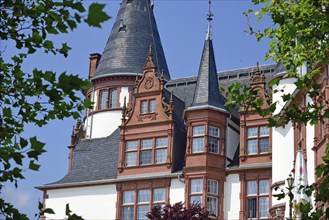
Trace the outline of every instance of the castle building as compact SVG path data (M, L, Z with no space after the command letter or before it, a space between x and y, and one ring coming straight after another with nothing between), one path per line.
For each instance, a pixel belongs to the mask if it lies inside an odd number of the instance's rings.
M48 219L65 219L65 204L69 204L72 211L86 219L145 219L152 206L184 202L187 207L194 202L199 202L216 215L216 219L276 219L276 209L280 208L288 216L288 201L273 198L275 186L284 187L286 178L293 170L296 150L302 148L306 160L309 183L317 183L313 169L322 162L321 157L324 153L325 145L328 141L329 126L327 119L316 126L307 125L300 127L290 123L286 127L268 128L268 119L246 111L242 105L238 111L232 111L224 106L226 101L225 94L220 91L220 87L226 88L234 82L245 84L257 89L264 101L263 108L268 108L272 102L278 102L280 107L275 114L284 114L284 108L292 103L282 102L281 93L270 94L272 90L277 89L298 96L303 105L312 101L303 92L295 89L293 78L281 78L286 71L282 65L273 64L222 72L217 72L211 30L212 12L208 13L208 29L204 44L197 77L171 79L153 12L151 0L122 0L121 6L103 54L90 54L89 78L93 86L85 93L95 104L92 110L87 110L84 118L72 132L69 154L68 172L60 181L36 187L44 192L44 204L46 208L52 208L56 214L44 216ZM323 96L319 97L319 102L329 98L329 93L327 88L328 66L323 66L318 81L323 83ZM272 79L280 79L279 85L271 90L266 85Z

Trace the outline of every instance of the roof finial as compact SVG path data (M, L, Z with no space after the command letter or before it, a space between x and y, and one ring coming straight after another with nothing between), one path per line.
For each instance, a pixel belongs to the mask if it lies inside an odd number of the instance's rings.
M214 15L211 10L211 0L207 1L209 2L209 10L207 14L208 26L207 34L206 36L206 40L212 40L212 30L211 21L214 19L212 18Z

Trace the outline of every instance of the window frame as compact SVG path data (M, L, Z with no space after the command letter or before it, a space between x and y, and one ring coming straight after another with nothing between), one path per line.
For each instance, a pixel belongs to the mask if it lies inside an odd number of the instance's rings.
M188 204L191 205L192 203L192 198L197 196L202 198L201 199L201 205L207 207L207 210L209 207L209 203L208 205L209 200L213 200L213 198L216 202L214 214L218 217L219 216L220 208L219 203L220 205L220 196L219 198L220 190L220 180L214 179L197 176L189 179L188 186L189 186L188 195ZM195 187L200 187L200 191L193 191L193 181L201 181L200 185ZM211 186L215 186L215 190L211 190Z
M103 88L98 90L97 111L98 110L102 110L115 109L120 107L118 101L120 97L119 96L119 91L117 87L112 87L110 88ZM106 92L105 98L103 98L102 92ZM115 97L112 97L112 95L115 91ZM113 101L114 99L114 103Z
M126 167L136 167L141 166L158 165L165 164L167 160L168 154L169 136L160 136L158 137L147 138L139 139L134 139L125 141L124 146L124 153L123 158L125 166ZM135 153L136 155L135 165L128 165L127 160L127 155L132 154L130 153ZM142 154L146 152L151 155L151 159L148 163L143 163L143 161ZM157 162L157 152L161 152L165 152L163 157L162 158L161 162ZM166 146L157 146L157 140L160 139L168 139L164 142ZM136 147L129 149L127 148L129 144L129 143L133 143L135 142L136 143ZM143 147L143 142L145 141L149 141L152 143L148 143L146 147Z
M249 219L268 219L269 212L268 211L270 207L270 180L268 179L259 179L255 180L253 179L251 180L247 180L245 184L246 184L245 206L246 214L246 218ZM267 215L265 216L260 217L260 202L261 198L267 198ZM255 189L255 193L251 194L248 193L249 189L248 188L248 183L252 183L250 182L255 182ZM261 193L261 184L259 184L263 181L267 181L267 192L263 193ZM251 210L249 207L251 203L248 202L250 201L255 201L253 205L254 210ZM252 216L250 216L251 212L249 211L253 211Z
M132 207L133 212L132 216L134 217L131 219L140 219L139 216L139 210L138 208L144 206L142 207L148 206L148 208L147 212L151 211L151 208L155 205L165 205L167 202L167 198L168 190L170 190L166 187L164 186L162 187L147 188L143 188L132 190L124 190L120 193L122 197L121 206L120 213L121 211L121 219L123 219L124 208L127 207ZM124 203L125 193L127 192L133 192L133 202L128 203ZM165 198L164 199L164 200L159 201L161 200L155 201L154 199L155 191L157 190L161 190L163 195L161 197ZM148 200L146 201L140 201L140 196L142 195L139 193L143 191L148 191ZM147 219L146 216L145 219Z
M246 153L247 155L251 155L268 154L270 150L270 128L266 125L260 125L258 126L253 126L247 127L246 132ZM267 145L267 151L265 151L261 152L261 141L263 140L267 140L268 144ZM252 136L249 136L249 133L250 129L255 129L256 127L256 135ZM268 131L265 135L261 135L261 128L267 128ZM255 152L250 152L251 147L250 143L255 143Z
M155 113L156 111L156 99L154 98L150 98L152 99L144 99L140 101L140 114L146 114ZM145 112L143 108L142 109L143 104L141 103L145 103L146 104L145 108L146 106ZM151 102L154 102L154 108L153 110L153 106L151 110Z

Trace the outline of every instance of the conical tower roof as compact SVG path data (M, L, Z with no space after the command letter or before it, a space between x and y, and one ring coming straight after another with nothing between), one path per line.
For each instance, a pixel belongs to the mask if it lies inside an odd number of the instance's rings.
M192 105L188 108L199 107L204 107L206 108L213 107L217 109L226 110L224 106L226 99L220 94L219 89L215 59L212 40L212 36L211 23L210 24L211 17L208 18L209 21L207 34L203 49L198 75L196 88L195 90L194 99ZM212 14L208 15L212 17Z
M158 77L163 69L165 79L169 80L170 76L160 38L153 12L153 7L151 4L150 0L123 0L115 22L103 53L97 68L93 79L109 76L114 76L123 75L121 76L141 74L151 45L154 58L154 63L157 68Z

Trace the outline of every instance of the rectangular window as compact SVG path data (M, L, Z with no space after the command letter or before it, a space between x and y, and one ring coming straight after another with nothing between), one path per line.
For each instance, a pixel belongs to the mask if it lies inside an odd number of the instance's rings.
M211 154L212 153L218 154L219 152L219 141L218 139L210 138L208 140L208 150Z
M247 153L249 154L268 153L269 149L269 128L266 126L261 126L259 127L251 127L247 129Z
M146 203L150 202L150 190L146 189L144 190L139 190L138 193L138 203L143 203L147 202Z
M162 137L164 138L157 138L156 141L156 145L157 149L159 147L167 147L168 143L168 138L166 137Z
M210 126L209 129L209 135L213 137L218 137L219 139L220 135L220 131L219 128Z
M204 137L199 137L201 138L194 138L192 141L192 151L193 153L204 152Z
M110 92L110 98L109 105L110 103L110 108L116 108L117 106L117 89L111 89Z
M167 154L167 150L165 149L158 149L157 151L156 149L155 162L157 164L165 163L166 161Z
M257 140L255 139L251 139L253 140L249 140L247 141L248 149L248 154L257 154Z
M126 151L133 150L137 150L137 141L127 141L126 146Z
M107 102L108 94L108 90L103 89L105 90L100 90L99 101L99 107L100 111L102 109L107 109Z
M248 198L247 201L247 213L248 219L255 218L256 218L256 207L257 209L256 202L256 198Z
M148 220L147 216L146 215L149 211L149 205L140 205L142 206L138 206L137 209L137 220Z
M144 150L146 151L141 151L140 154L140 165L146 165L151 164L152 156L152 150Z
M269 204L269 180L260 180L256 181L247 181L247 189L246 202L247 200L246 213L248 218L268 218Z
M218 181L214 180L210 180L209 178L207 186L207 193L210 194L214 195L218 195Z
M266 218L268 217L269 205L269 197L260 197L259 200L259 217L262 218Z
M140 113L143 114L148 112L148 101L144 100L146 101L141 101L140 108Z
M123 204L134 204L134 191L125 191L123 194Z
M134 206L123 206L122 209L122 220L132 220L134 215Z
M129 152L131 153L126 153L126 157L125 162L126 160L126 166L136 166L137 152Z
M247 184L247 195L256 195L257 193L257 182L255 181L248 181Z
M202 193L203 179L192 179L191 182L191 193Z
M205 133L205 126L194 126L192 130L193 130L193 136L198 136L206 134Z
M133 219L134 211L134 191L125 191L123 194L123 200L122 215L122 219L125 220L129 220Z
M213 212L217 217L218 215L218 198L214 197L207 197L207 210Z
M154 189L153 194L153 202L165 202L165 188L157 188L159 189Z
M141 149L148 149L152 148L152 139L144 139L146 140L142 140L141 143Z
M135 191L124 191L122 195L122 207L121 211L122 217L121 219L128 220L136 219L141 220L147 220L146 214L150 211L152 206L155 205L164 205L166 201L166 189L164 188L157 188L155 189L138 189L136 197L137 195L136 202L135 200ZM151 190L153 190L153 199L151 196Z
M150 100L149 103L149 112L155 112L156 106L156 100Z

